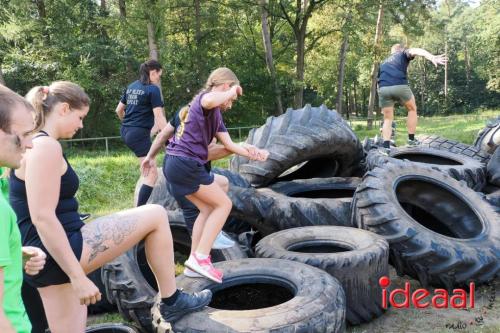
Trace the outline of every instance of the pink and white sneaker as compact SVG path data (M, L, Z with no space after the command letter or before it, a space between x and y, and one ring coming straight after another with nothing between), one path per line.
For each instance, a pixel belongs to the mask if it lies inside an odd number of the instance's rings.
M184 263L186 267L195 272L213 281L218 283L222 283L222 279L223 275L222 271L218 270L214 268L211 262L211 257L209 256L205 259L199 259L193 252L185 263Z

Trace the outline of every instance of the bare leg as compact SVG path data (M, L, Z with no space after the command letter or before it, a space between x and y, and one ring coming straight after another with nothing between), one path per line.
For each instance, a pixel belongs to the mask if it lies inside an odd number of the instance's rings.
M405 102L404 105L408 112L407 123L408 134L415 134L418 120L417 115L417 109L414 96L412 96L412 98Z
M391 137L392 129L392 124L394 117L394 107L392 106L390 107L385 107L381 110L384 116L384 119L382 131L382 136L384 141L389 141Z
M67 283L66 284L49 286L48 287L38 288L43 304L51 332L54 333L66 333L70 327L71 332L79 333L83 333L86 327L87 311L87 307L80 304L79 299L75 297L71 284Z
M213 210L212 207L200 201L197 207L200 211L198 216L193 227L192 235L191 252L192 253L196 251L208 217ZM226 177L221 175L215 174L214 177L214 183L220 186L223 191L227 193L229 186L229 182Z
M173 243L167 216L165 209L158 205L145 205L140 207L124 211L100 218L82 227L83 248L80 262L85 272L89 273L123 253L143 239L145 240L145 249L148 262L156 278L161 297L169 297L176 291L173 250Z
M193 226L191 248L191 253L194 253L196 250L200 241L202 233L206 223L206 221L213 209L208 205L207 205L202 202L198 202L198 204L195 204L200 212Z
M214 180L221 188L225 193L227 193L229 188L229 182L227 178L227 177L221 175L215 174L214 176Z
M209 254L214 241L218 234L221 230L232 208L232 203L227 195L216 182L209 185L201 185L198 191L186 197L197 206L199 210L206 209L207 204L212 210L206 220L201 235L200 240L196 248L196 252L206 255ZM195 227L197 222L196 220Z

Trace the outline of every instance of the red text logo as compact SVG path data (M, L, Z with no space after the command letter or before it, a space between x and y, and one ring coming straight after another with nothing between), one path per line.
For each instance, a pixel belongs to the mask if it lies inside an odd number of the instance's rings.
M386 310L389 302L393 308L410 308L410 301L416 309L426 308L431 306L437 309L448 308L449 306L453 308L474 308L475 286L474 282L469 283L469 298L467 301L467 291L463 289L453 289L451 296L446 289L435 289L432 295L433 295L430 301L424 301L424 299L432 293L427 290L422 288L414 290L412 293L410 290L410 283L406 281L404 289L393 289L392 291L388 292L387 288L391 282L389 278L384 276L379 279L379 284L382 288L382 305ZM396 295L401 295L398 303L396 300Z

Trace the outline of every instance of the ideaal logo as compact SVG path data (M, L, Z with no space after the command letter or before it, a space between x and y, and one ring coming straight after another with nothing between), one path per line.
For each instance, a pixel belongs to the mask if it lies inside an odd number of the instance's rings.
M391 282L389 278L384 276L379 279L379 284L382 288L382 305L386 310L389 302L393 308L409 308L411 302L415 308L426 308L431 306L437 309L448 308L449 306L453 308L474 308L475 289L475 285L472 281L469 285L469 301L467 307L467 292L463 289L454 289L451 298L447 290L443 289L435 289L431 301L422 301L431 294L427 289L419 288L412 292L410 290L410 283L406 281L404 289L399 288L388 292L387 289ZM402 295L404 301L400 303L396 302L396 295Z

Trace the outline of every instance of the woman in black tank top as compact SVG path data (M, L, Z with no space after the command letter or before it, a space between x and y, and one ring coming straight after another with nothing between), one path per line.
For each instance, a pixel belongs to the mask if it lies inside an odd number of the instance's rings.
M93 304L100 299L101 295L98 289L86 275L123 253L141 240L145 239L147 259L156 277L161 301L155 305L164 321L175 321L188 312L198 310L208 304L211 298L211 292L207 290L197 294L187 294L176 289L175 280L172 238L165 209L157 205L147 205L99 218L87 224L81 221L78 212L78 203L75 196L79 183L77 176L64 156L58 139L70 138L83 126L82 122L89 110L89 99L83 90L74 83L61 81L52 83L50 87L35 87L26 96L37 112L36 123L39 133L33 141L33 148L26 154L22 165L11 177L11 199L21 227L23 242L40 245L48 254L46 266L40 273L26 281L39 290L52 333L67 332L70 326L72 332L84 332L86 324L87 305Z

